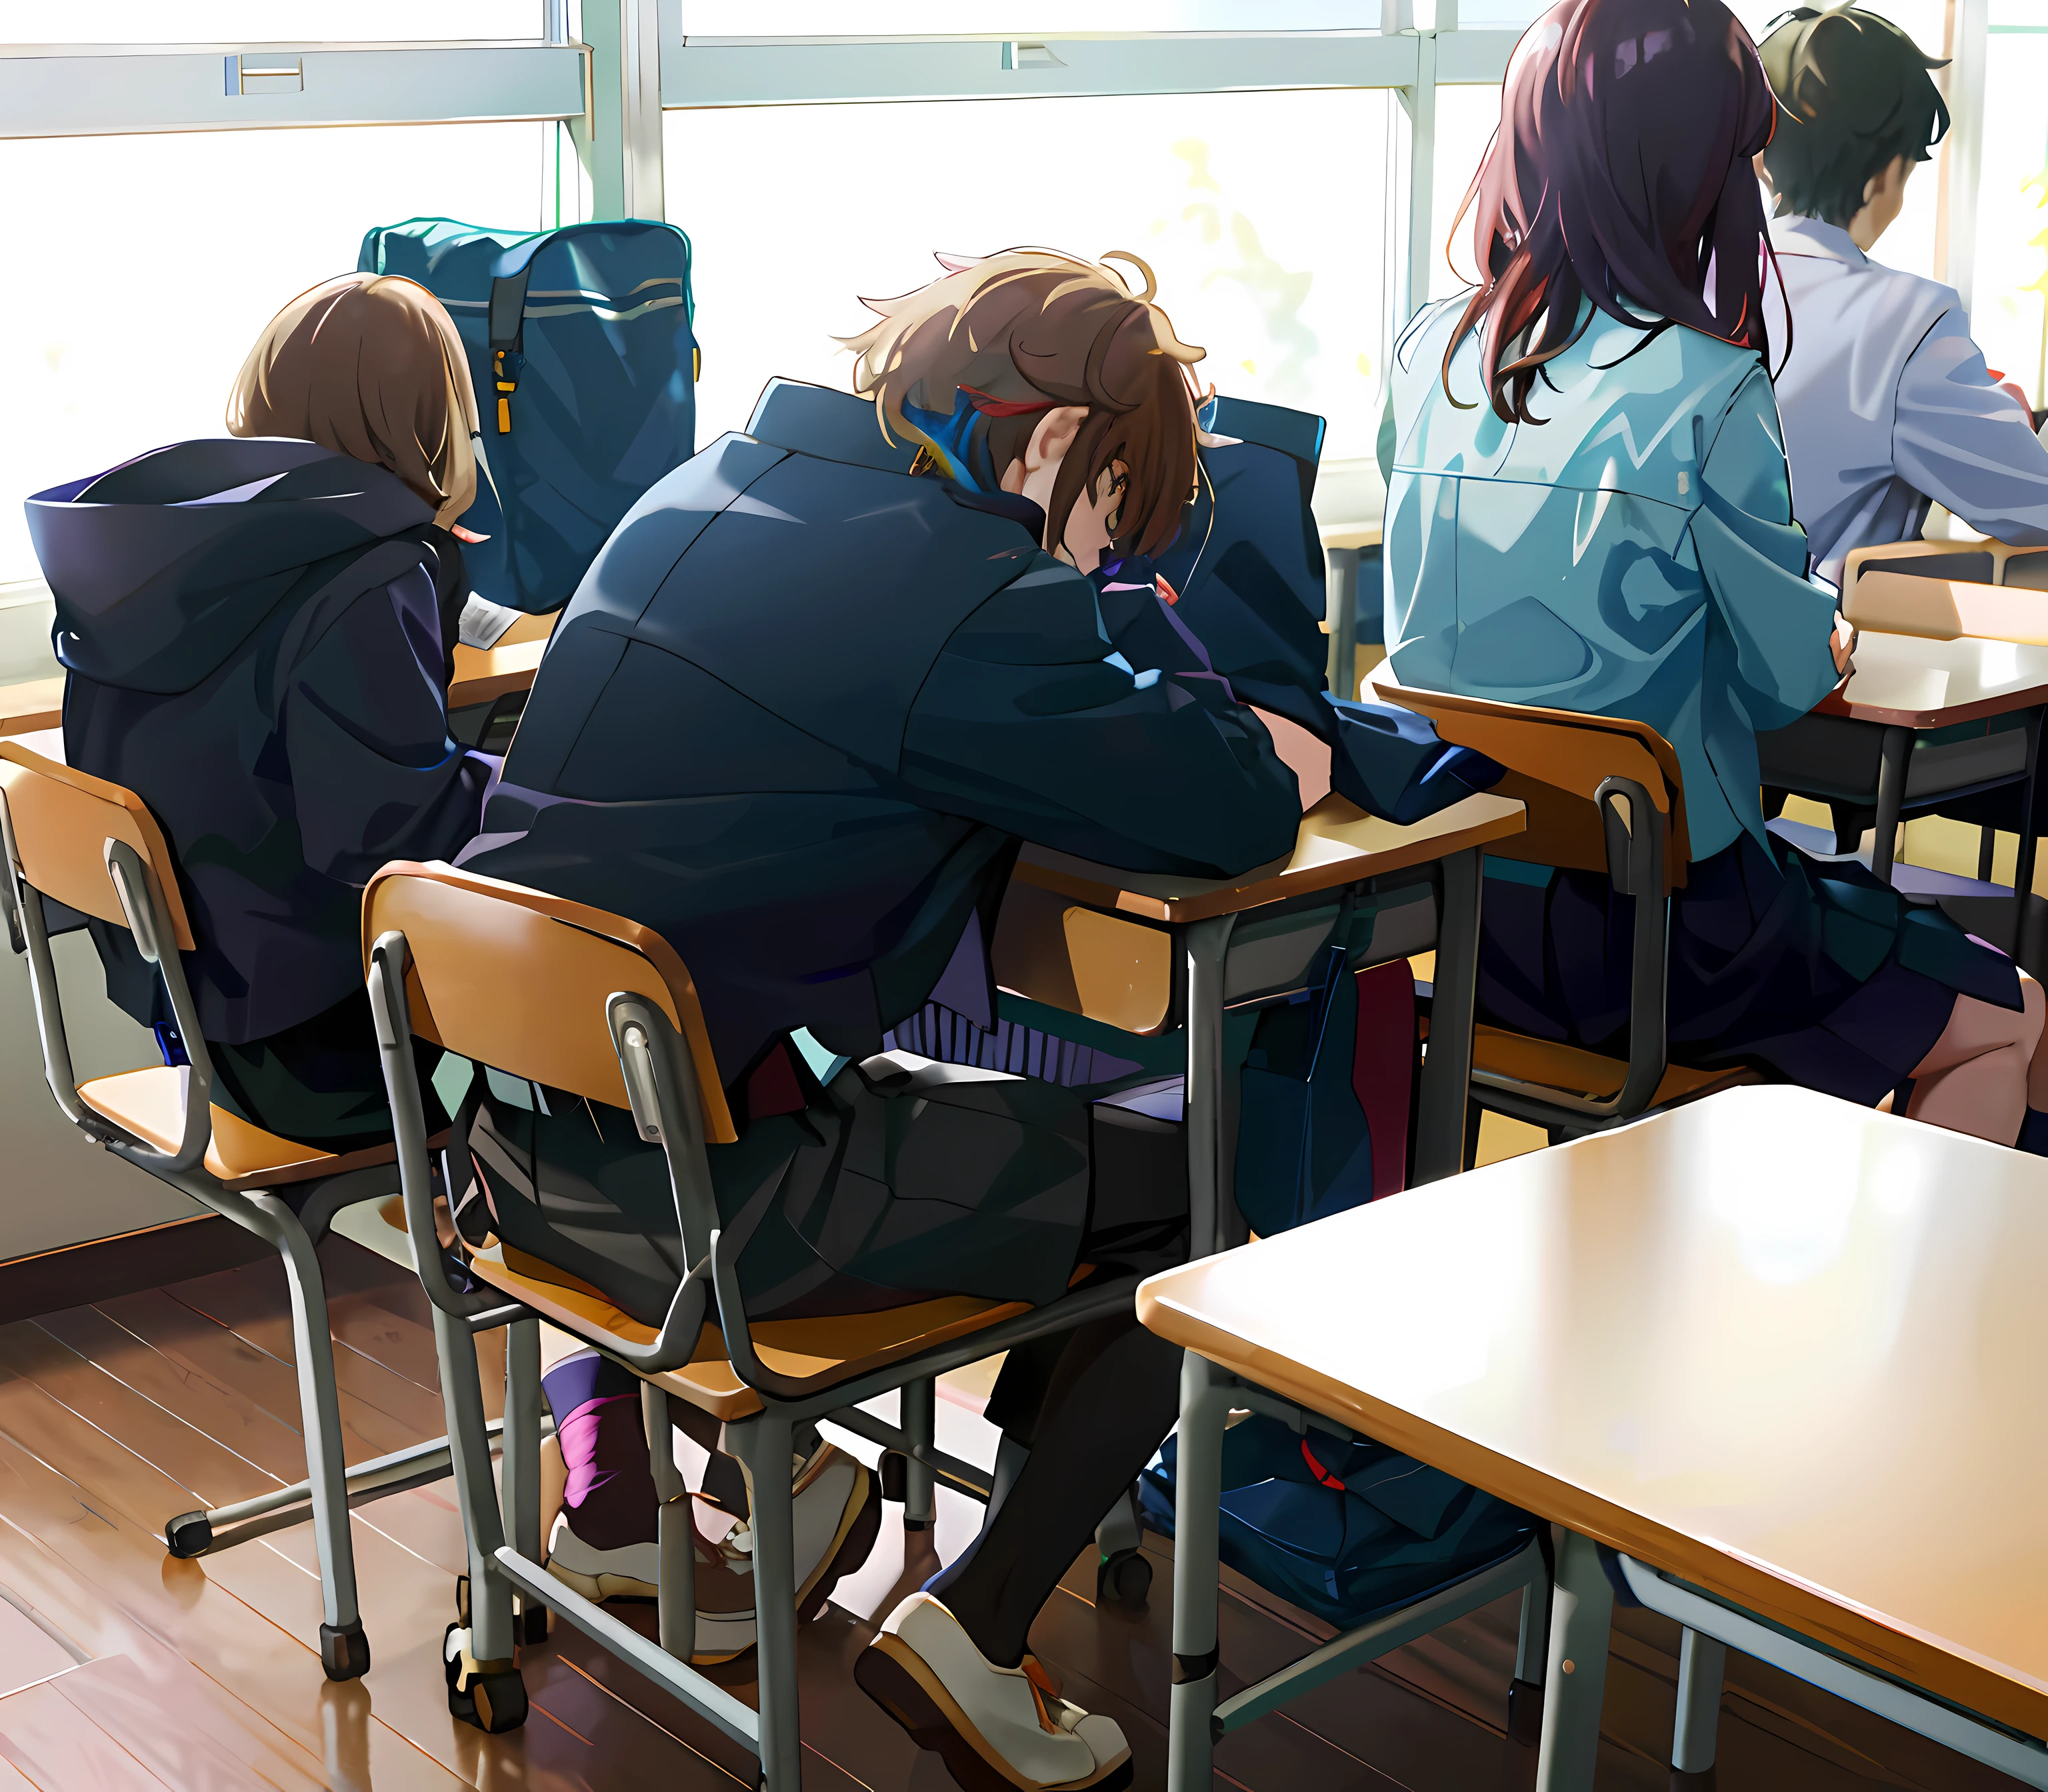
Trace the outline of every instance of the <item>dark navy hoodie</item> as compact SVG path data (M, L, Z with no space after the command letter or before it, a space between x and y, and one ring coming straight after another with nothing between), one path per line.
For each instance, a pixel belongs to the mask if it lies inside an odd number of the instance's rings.
M362 987L359 915L360 888L387 859L451 858L475 833L491 762L464 751L449 735L445 699L456 612L464 595L460 554L425 502L388 470L297 440L227 438L179 444L28 500L28 525L56 606L55 650L66 669L65 754L70 765L135 790L161 823L174 853L198 948L184 959L204 1037L234 1045L266 1038L321 1013ZM145 1023L165 1019L157 979L121 931L95 926L111 997Z

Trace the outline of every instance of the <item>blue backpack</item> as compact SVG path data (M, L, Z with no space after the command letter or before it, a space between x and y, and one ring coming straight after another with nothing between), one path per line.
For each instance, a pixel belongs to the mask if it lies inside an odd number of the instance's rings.
M463 339L479 403L482 466L476 500L461 522L488 540L464 550L471 588L494 603L529 612L552 611L566 603L617 522L647 488L694 453L694 386L699 355L693 336L689 241L669 223L636 220L593 223L532 234L495 232L442 219L415 219L369 231L360 248L359 270L407 277L432 291L448 310Z
M1363 1438L1348 1445L1313 1428L1303 1437L1278 1419L1255 1414L1227 1430L1223 1439L1220 1559L1259 1585L1341 1629L1351 1629L1518 1553L1536 1533L1531 1515L1386 1445ZM1173 1531L1173 1484L1177 1438L1170 1437L1140 1479L1140 1508L1149 1526L1169 1538Z

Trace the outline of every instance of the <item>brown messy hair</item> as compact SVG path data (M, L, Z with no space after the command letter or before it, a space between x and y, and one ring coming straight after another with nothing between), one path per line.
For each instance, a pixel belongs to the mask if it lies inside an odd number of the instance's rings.
M1204 353L1179 341L1165 312L1151 302L1155 286L1150 268L1135 256L1114 251L1103 259L1129 262L1145 275L1145 291L1135 296L1107 267L1044 249L1015 248L974 260L937 256L946 275L899 298L861 301L881 321L843 342L856 356L855 391L874 401L884 434L933 444L905 414L906 404L950 417L963 388L995 406L977 422L997 475L1022 458L1045 409L1057 405L1086 406L1088 414L1060 467L1049 510L1048 541L1062 542L1073 505L1119 466L1126 479L1112 534L1118 556L1157 553L1173 541L1197 479L1196 394L1188 368Z
M308 440L339 453L386 467L447 521L461 515L474 498L477 475L471 438L478 426L475 394L459 336L446 310L425 288L399 277L355 273L327 281L291 300L263 329L235 382L227 407L227 429L236 436L280 436Z

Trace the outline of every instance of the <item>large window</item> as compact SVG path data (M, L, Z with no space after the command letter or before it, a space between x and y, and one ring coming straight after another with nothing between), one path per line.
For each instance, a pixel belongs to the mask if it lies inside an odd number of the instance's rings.
M2048 324L2044 324L2043 288L2048 285L2048 117L2041 98L2048 87L2048 9L2038 0L2007 0L1992 8L1991 48L1987 68L1982 173L1977 208L1972 316L1973 329L1991 363L2027 390L2036 407L2048 406L2048 380L2044 380L2044 359L2048 359Z
M699 436L743 425L766 378L780 374L846 387L851 363L833 341L870 321L856 297L896 295L937 276L933 253L981 254L1022 243L1049 246L1084 256L1127 249L1154 266L1162 301L1183 338L1209 351L1197 374L1228 394L1321 413L1331 425L1326 453L1340 458L1371 453L1386 312L1384 210L1391 99L1383 89L672 111L665 123L668 211L696 245L699 336L705 346Z
M259 328L287 299L323 279L354 269L364 231L416 215L437 215L526 231L540 225L543 149L556 126L528 122L0 141L0 193L17 262L0 289L0 390L7 394L8 425L0 440L0 584L36 576L20 500L26 495L171 441L221 432L227 392Z

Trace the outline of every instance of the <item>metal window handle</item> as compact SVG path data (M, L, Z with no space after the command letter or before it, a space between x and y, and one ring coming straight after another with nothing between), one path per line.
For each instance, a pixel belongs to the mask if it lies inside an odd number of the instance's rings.
M293 58L288 63L279 61L265 64L239 54L229 54L223 58L224 87L227 97L304 91L303 58Z
M648 1142L660 1144L663 1137L650 1043L646 1030L638 1023L629 1023L622 1030L620 1057L630 1109L641 1136Z

